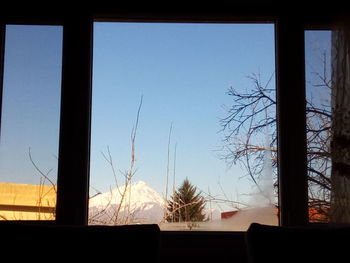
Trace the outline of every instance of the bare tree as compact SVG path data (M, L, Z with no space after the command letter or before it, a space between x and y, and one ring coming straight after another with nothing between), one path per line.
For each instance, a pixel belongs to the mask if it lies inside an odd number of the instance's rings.
M263 169L264 150L267 150L266 145L266 134L271 133L271 140L269 140L269 148L272 153L272 164L276 169L277 151L276 117L275 108L276 104L275 97L275 89L269 88L274 75L273 74L263 86L261 79L260 74L253 74L247 78L252 81L252 89L242 92L230 87L227 94L233 98L233 104L228 108L226 108L227 116L220 121L224 135L224 142L222 158L230 165L238 162L244 167L249 177L259 189L258 181Z
M34 160L31 151L31 147L29 147L28 153L29 159L31 163L40 176L39 188L38 193L38 198L36 206L38 207L37 218L39 220L50 220L54 219L56 215L55 210L53 208L53 212L48 214L43 212L43 207L51 207L53 204L49 202L45 197L51 193L51 191L54 191L55 195L57 195L57 186L49 176L53 169L49 169L46 173L40 168ZM48 183L52 186L52 190L47 191L47 188L45 192L44 186ZM44 203L44 200L46 200L46 203Z
M143 96L141 96L140 102L138 108L135 123L132 129L131 134L131 149L130 166L125 172L119 171L122 177L124 184L121 188L119 184L118 176L112 156L108 145L107 148L107 153L102 152L103 157L111 168L117 193L119 195L120 199L119 203L111 213L109 208L112 202L112 198L116 198L113 195L111 189L111 200L99 211L95 215L90 216L89 221L91 223L97 223L120 225L129 224L132 220L133 214L134 214L130 206L131 196L132 179L137 171L135 168L135 153L136 139L139 122L139 119L143 101ZM128 212L121 214L121 213L122 208ZM102 222L100 218L102 218Z
M273 175L275 188L277 189L277 141L276 118L276 108L275 89L270 87L275 75L271 75L265 83L262 82L260 74L253 74L248 77L252 84L252 88L244 92L238 90L231 87L227 93L233 100L232 105L226 109L228 115L221 120L222 130L224 134L223 158L228 164L239 163L245 168L247 175L261 192L263 192L258 182L263 171L264 163L264 154L268 147L271 152L271 161L273 169ZM308 177L309 187L309 206L313 208L317 215L322 214L324 217L318 217L317 220L324 220L328 217L330 202L330 193L331 189L330 176L331 163L330 146L332 116L330 106L316 103L310 98L307 102L306 114L307 120L307 128ZM327 76L326 71L321 74L315 73L319 82L311 84L316 87L330 92L331 82ZM266 139L268 136L268 145L266 145Z
M328 68L327 63L328 63L326 53L323 53L322 64L322 72L312 72L315 77L315 82L307 83L320 94L327 99L322 101L315 99L311 96L308 97L306 105L306 113L307 147L308 181L309 186L308 190L310 211L309 211L310 221L327 222L329 219L330 205L331 183L330 177L332 164L331 153L332 123L332 111L330 102L331 98L332 82L327 71Z

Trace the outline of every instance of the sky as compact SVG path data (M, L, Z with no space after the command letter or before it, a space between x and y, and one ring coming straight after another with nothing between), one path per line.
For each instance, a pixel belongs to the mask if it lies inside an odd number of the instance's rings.
M113 185L113 173L101 152L107 153L109 149L119 177L121 182L123 172L129 169L131 157L131 142L130 137L141 96L143 100L135 144L136 172L133 181L143 180L164 196L167 174L167 165L169 130L172 125L170 145L169 191L172 191L174 171L175 166L175 184L177 188L186 177L202 191L223 198L223 191L231 199L241 198L251 190L248 181L240 178L246 173L237 165L230 169L220 157L224 153L219 151L224 141L219 120L226 116L225 106L230 106L233 100L226 93L231 86L243 90L252 88L251 81L246 77L253 73L260 73L265 82L274 72L274 26L270 24L173 24L151 23L95 23L94 28L92 143L91 154L91 185L98 189L106 190L106 186ZM174 166L175 146L176 144L176 161Z
M266 82L275 71L274 24L222 24L106 23L94 23L93 58L93 81L90 195L94 195L96 190L104 192L116 186L111 168L103 156L111 153L119 185L123 185L123 174L130 169L131 151L131 136L141 98L142 102L135 144L135 174L132 181L142 180L161 194L165 195L169 148L169 192L172 191L175 167L175 186L178 187L186 177L203 192L209 192L218 198L227 198L239 201L245 200L252 189L252 183L244 176L245 172L239 165L230 167L220 158L224 135L221 131L220 120L226 116L225 107L232 105L232 99L227 94L229 87L235 87L243 92L252 88L252 82L246 77L254 73L261 75L262 83ZM29 147L36 165L55 182L57 175L57 166L62 55L62 36L63 30L61 26L30 26L8 25L6 34L5 61L0 149L0 182L40 183L40 175L29 159ZM320 31L320 35L306 37L306 49L328 48L329 35ZM172 128L169 147L168 143L170 126ZM275 88L273 80L269 88ZM262 144L267 136L262 135Z
M331 80L331 31L323 30L317 30L312 31L305 31L305 46L306 68L306 91L307 99L312 102L316 105L326 105L330 106L330 90L323 87L316 86L324 83L317 74L321 75L322 78L324 74L327 80Z
M34 167L29 158L29 148L33 160L43 173L48 175L55 182L57 177L57 164L59 129L59 118L61 83L62 47L62 26L40 26L6 25L4 76L1 129L0 148L0 182L39 184L41 175Z

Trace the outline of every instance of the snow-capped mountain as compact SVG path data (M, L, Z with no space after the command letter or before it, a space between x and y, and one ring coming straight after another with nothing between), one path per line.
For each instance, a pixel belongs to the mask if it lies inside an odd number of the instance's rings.
M150 223L157 223L161 222L164 216L166 203L162 196L144 182L139 181L129 185L127 188L125 186L121 186L109 191L90 198L89 203L89 224L111 224Z

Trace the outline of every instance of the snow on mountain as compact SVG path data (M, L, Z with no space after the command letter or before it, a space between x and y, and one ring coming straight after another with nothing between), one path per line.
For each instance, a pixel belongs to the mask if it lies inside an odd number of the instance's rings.
M102 193L89 199L89 224L113 224L117 223L119 224L142 223L158 223L163 220L165 209L165 201L162 196L144 182L140 181L130 184L127 188L123 186L118 187L108 192Z
M158 224L162 222L166 211L166 201L162 196L143 181L138 181L125 188L125 185L113 189L109 191L90 198L89 203L89 224L105 225L126 224ZM212 220L216 220L220 219L220 212L216 209L210 209L206 208L204 211L207 217Z

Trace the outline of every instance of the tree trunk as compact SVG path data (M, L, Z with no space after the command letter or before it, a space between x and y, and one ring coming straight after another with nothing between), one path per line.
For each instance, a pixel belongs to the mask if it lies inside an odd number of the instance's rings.
M332 36L332 80L333 84L332 93L332 130L333 134L331 146L332 168L331 176L332 188L330 221L336 223L350 223L350 73L350 59L349 55L350 33L349 27L343 27L339 30L333 31Z

